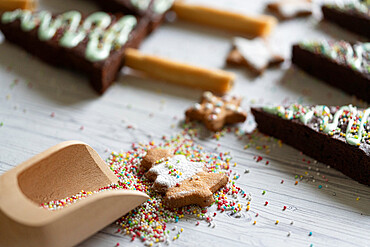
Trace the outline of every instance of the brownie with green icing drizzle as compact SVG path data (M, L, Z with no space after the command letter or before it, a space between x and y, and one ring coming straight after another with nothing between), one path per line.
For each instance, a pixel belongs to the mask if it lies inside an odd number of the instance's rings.
M367 0L360 1L358 0L353 0L353 1L345 3L338 1L334 4L326 4L322 6L322 10L324 19L331 22L335 23L340 26L350 31L366 37L370 39L370 2Z
M147 25L132 15L112 15L105 12L96 12L86 16L77 11L69 11L58 15L54 15L47 11L33 12L18 9L18 10L3 13L0 17L0 29L4 34L6 39L24 48L31 53L39 57L49 63L54 65L70 67L84 72L89 75L93 86L98 93L103 93L111 84L115 79L123 63L124 53L125 48L129 47L136 48L145 36Z
M252 112L258 125L258 129L262 132L280 139L285 143L292 146L315 159L339 170L348 176L363 184L370 185L370 108L363 109L350 105L332 107L323 105L305 106L298 104L294 104L287 106L281 106L252 108Z
M308 50L316 54L322 55L329 59L338 63L349 67L354 70L360 72L358 73L370 74L370 43L357 43L353 45L345 41L331 41L324 40L320 41L308 41L299 43L299 46L304 49Z
M348 93L370 102L370 43L359 43L351 44L345 41L332 41L323 40L319 41L309 41L301 42L293 46L292 53L292 63L309 74L314 76L322 80L335 87L337 87Z

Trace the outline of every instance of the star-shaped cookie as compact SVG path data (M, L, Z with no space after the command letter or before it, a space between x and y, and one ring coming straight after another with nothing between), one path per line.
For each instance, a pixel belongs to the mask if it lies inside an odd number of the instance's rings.
M214 95L210 92L204 92L200 103L196 103L194 106L187 110L185 114L187 119L192 121L194 120L203 122L205 124L206 128L212 131L216 131L220 130L227 124L233 124L246 121L247 113L243 111L240 105L242 99L235 96L227 96L219 97Z
M266 41L260 38L256 38L252 40L247 39L239 37L235 37L233 41L233 47L228 56L226 60L227 64L231 65L244 66L250 70L257 75L262 74L266 68L270 66L280 64L285 60L280 56L275 54L271 50Z
M140 164L140 169L147 171L153 166L153 164L159 163L160 161L173 156L173 151L169 149L165 149L156 148L152 149L148 149L147 153L143 159Z
M147 171L145 175L148 179L154 182L152 188L156 191L164 194L164 202L167 207L181 207L192 204L196 204L202 207L209 206L214 202L213 193L227 184L228 178L226 174L218 173L208 173L203 162L191 162L183 155L173 155L169 157L167 152L164 152L163 149L156 148L148 151L141 164L142 168ZM153 156L158 159L154 161ZM151 163L151 167L147 165Z
M267 9L277 15L280 19L284 20L291 19L297 17L299 17L308 16L312 14L312 4L311 0L280 0L278 1L269 3L267 6Z

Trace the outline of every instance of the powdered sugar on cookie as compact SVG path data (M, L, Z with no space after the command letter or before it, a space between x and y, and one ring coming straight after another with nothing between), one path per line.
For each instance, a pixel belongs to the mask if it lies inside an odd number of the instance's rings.
M237 37L235 37L233 43L236 49L238 50L245 60L247 60L249 64L258 70L262 70L266 68L268 65L272 57L271 53L267 48L264 40L260 38L257 38L252 40L248 40L243 38Z
M192 162L188 161L184 155L176 155L159 164L152 167L149 172L157 175L155 182L159 184L168 188L175 186L180 183L184 180L190 178L196 174L203 171L205 165L201 162Z
M270 48L267 42L260 38L256 38L251 40L239 37L235 37L233 41L233 48L228 55L226 60L229 65L241 65L246 67L256 74L258 75L262 74L267 67L281 63L284 61L284 58L274 53Z

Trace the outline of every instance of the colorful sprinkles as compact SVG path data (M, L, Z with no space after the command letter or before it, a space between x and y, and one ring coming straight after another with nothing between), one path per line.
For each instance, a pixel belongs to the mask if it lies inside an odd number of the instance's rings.
M205 152L202 146L196 145L192 139L183 135L178 135L171 138L163 137L164 143L157 145L152 141L148 145L140 144L132 144L133 150L125 153L120 153L112 152L106 162L119 179L119 185L111 185L94 192L88 192L82 191L76 195L64 199L43 204L40 206L52 210L56 210L69 205L88 196L110 189L126 189L142 191L150 196L150 199L124 216L116 222L120 231L130 236L131 240L139 239L149 247L156 243L173 241L179 239L181 234L184 230L182 228L171 238L172 232L167 229L167 223L176 223L183 218L187 218L191 217L197 220L196 226L201 221L205 221L209 226L214 227L216 226L212 219L218 215L216 212L210 213L208 209L193 205L174 209L165 208L162 203L162 196L150 190L151 182L148 181L138 167L142 158L150 148L159 147L171 148L175 150L175 154L181 154L186 156L190 160L195 162L204 161L209 172L225 172L232 178L231 161L231 157L229 152L211 153ZM243 203L237 203L238 195L250 200L250 196L245 191L238 187L230 180L227 186L214 194L216 208L221 212L227 212L236 217L241 217L237 214L243 210ZM173 170L173 176L182 176Z
M237 186L236 181L241 175L231 169L238 165L233 161L229 152L208 152L201 146L196 144L194 137L198 136L198 130L191 124L185 123L186 130L180 134L172 137L162 136L163 143L157 144L152 141L147 144L137 143L132 143L132 151L118 153L112 152L107 160L107 164L119 179L119 184L110 185L97 191L91 192L82 191L72 197L43 204L42 207L51 210L58 210L86 197L106 190L117 189L123 189L138 190L148 194L150 199L115 222L118 228L116 233L128 235L131 241L140 240L145 246L158 246L162 243L168 244L181 238L184 229L173 225L169 230L169 225L184 220L194 220L194 227L198 227L203 222L209 227L213 228L217 226L214 220L219 214L225 214L236 219L243 217L244 213L260 218L259 213L254 210L251 204L252 194ZM161 195L151 191L151 184L139 169L139 165L147 150L156 147L170 148L175 150L175 154L185 155L191 161L195 162L204 161L209 172L226 172L230 178L228 185L214 194L215 202L210 208L203 208L194 205L172 209L163 207ZM253 147L258 151L269 150L274 146L280 148L279 141L273 138L262 135L256 131L248 134L237 131L240 137L248 139L248 146ZM258 200L267 199L262 201L262 205L271 210L277 207L286 214L294 211L294 206L288 208L285 204L276 205L273 200L270 207L269 193L262 189ZM297 184L305 178L309 181L314 182L313 176L307 172L303 175L296 174L291 180ZM286 222L275 219L271 216L267 218L264 213L259 220L266 220L277 226ZM316 161L304 158L300 161L308 165L308 169L318 173L320 169L311 167ZM271 164L266 158L255 154L254 159L256 163ZM172 176L182 176L176 170L170 171ZM284 178L276 181L280 186L284 186ZM256 225L258 220L251 220L250 225ZM224 129L224 133L236 131L232 129ZM317 175L324 180L326 181L325 175ZM250 172L248 168L243 176ZM289 230L287 237L292 234ZM319 189L324 188L320 184ZM293 221L289 221L292 226Z

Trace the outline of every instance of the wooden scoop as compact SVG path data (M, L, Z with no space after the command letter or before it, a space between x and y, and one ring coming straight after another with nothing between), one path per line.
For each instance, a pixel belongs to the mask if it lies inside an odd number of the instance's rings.
M116 190L100 192L59 210L51 211L40 207L40 204L55 200L59 200L77 194L82 190L87 191L94 191L113 183L117 183L118 179L94 150L89 146L83 143L75 141L68 141L57 145L37 155L4 174L0 178L0 245L9 247L16 246L40 247L45 246L73 246L85 239L147 200L148 196L142 192L127 190Z

